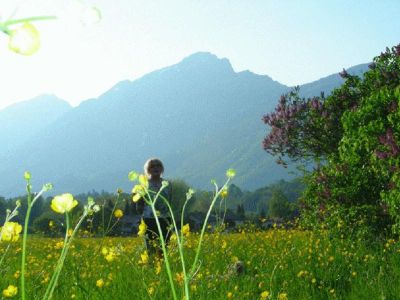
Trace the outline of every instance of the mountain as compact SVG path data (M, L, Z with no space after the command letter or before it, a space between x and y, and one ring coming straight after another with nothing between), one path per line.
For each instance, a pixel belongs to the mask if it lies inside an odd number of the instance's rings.
M31 138L35 136L39 132L72 108L68 102L60 99L53 95L42 95L33 99L15 104L7 107L0 111L0 146L0 157L12 152Z
M234 183L245 189L254 189L274 182L280 179L289 179L294 176L288 172L294 170L294 165L288 170L275 163L275 159L262 150L261 143L268 130L261 120L264 114L273 110L281 94L290 91L289 87L273 80L268 76L255 74L249 71L235 72L226 58L221 59L211 53L199 52L184 59L179 63L148 74L134 81L122 81L97 98L84 101L79 106L67 111L26 141L24 145L7 154L0 166L0 195L8 196L21 194L24 190L23 173L26 169L32 172L34 189L38 190L43 183L52 182L55 187L54 193L66 192L77 193L95 190L115 191L119 187L129 191L131 186L126 177L130 170L142 171L145 160L150 157L160 157L165 164L167 178L181 178L196 188L213 189L209 181L213 178L222 183L226 169L233 167L238 171ZM324 84L340 77L335 75L330 79L323 79L307 86L308 91L317 91Z
M324 91L326 96L330 94L330 93L334 88L338 87L344 83L344 79L340 77L337 72L337 74L333 74L313 82L301 85L300 92L301 97L308 97L319 96L322 90ZM368 69L368 63L362 64L354 66L345 70L352 75L362 76Z

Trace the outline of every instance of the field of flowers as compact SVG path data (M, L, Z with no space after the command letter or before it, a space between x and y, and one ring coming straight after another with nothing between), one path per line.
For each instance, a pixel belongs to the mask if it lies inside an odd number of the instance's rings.
M255 231L250 228L237 233L207 233L204 238L204 246L200 255L201 265L190 284L191 299L392 299L399 299L400 259L400 244L396 241L390 240L368 247L359 242L339 238L329 239L324 231L304 231L296 229L285 230L277 228L266 231ZM147 255L143 240L139 237L117 238L90 238L78 237L73 241L54 293L54 299L172 299L164 264L155 257ZM28 299L42 299L63 245L63 240L29 236L27 249L26 294ZM5 299L9 286L19 287L21 245L20 241L12 243L0 243L0 258L5 254L0 274L0 288ZM177 285L178 298L184 298L183 281L176 244L173 240L169 246L170 260L174 278ZM184 245L187 255L186 261L193 261L198 234L191 232ZM14 298L19 297L18 291Z

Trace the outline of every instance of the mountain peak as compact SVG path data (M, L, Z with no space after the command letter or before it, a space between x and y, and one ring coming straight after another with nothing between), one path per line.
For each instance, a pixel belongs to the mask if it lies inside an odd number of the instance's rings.
M186 57L181 61L184 62L195 62L214 61L219 61L220 59L214 54L210 52L202 51L198 51L200 52L196 52Z
M43 94L35 97L31 99L11 104L11 105L7 106L1 110L0 109L1 112L8 111L12 111L20 109L25 109L29 107L35 108L39 106L43 107L48 106L58 106L63 107L67 109L71 108L71 105L66 101L57 97L56 95L50 94Z
M214 69L223 70L231 72L234 72L229 60L226 58L218 58L216 55L209 52L197 52L184 58L181 62L176 65L179 66L193 67L203 69Z

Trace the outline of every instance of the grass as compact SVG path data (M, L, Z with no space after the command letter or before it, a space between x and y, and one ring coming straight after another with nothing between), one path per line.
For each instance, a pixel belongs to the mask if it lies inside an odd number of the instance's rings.
M361 242L338 239L330 240L324 232L310 232L295 230L272 229L268 231L254 232L207 234L204 241L204 247L201 254L201 266L194 281L190 285L192 299L259 299L262 292L269 291L269 299L290 299L400 299L400 243L392 240L382 244L366 245ZM54 299L171 299L171 294L166 272L163 263L159 275L157 268L158 264L154 256L145 264L139 263L141 255L145 249L141 238L78 238L74 241L55 291ZM29 299L39 299L43 296L61 250L62 239L31 237L28 238L26 293ZM0 271L0 291L11 285L19 286L21 242L12 243ZM181 299L184 294L179 271L180 267L179 255L175 245L170 244L170 255L173 273L178 287L178 295ZM188 250L187 260L191 262L194 258L197 235L192 233L184 247ZM107 261L102 253L102 247L115 252L113 259ZM241 274L237 274L234 267L236 261L241 261L245 267ZM0 243L0 255L5 251L7 243Z

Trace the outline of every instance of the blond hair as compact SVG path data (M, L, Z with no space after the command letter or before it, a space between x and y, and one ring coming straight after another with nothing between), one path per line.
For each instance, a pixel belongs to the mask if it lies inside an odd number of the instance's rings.
M165 172L164 171L164 166L161 160L157 158L151 158L147 160L144 165L144 172L146 176L149 176L149 169L151 165L156 164L160 164L162 170L161 173Z

